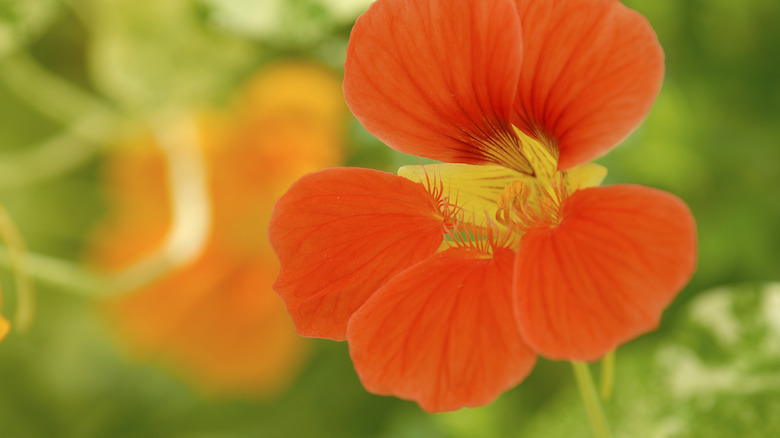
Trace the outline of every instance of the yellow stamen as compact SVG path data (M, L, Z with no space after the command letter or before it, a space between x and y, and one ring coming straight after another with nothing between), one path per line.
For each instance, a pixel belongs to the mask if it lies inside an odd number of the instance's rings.
M504 188L504 192L497 198L496 220L506 226L514 224L518 233L539 226L554 226L559 225L561 209L567 197L575 191L587 187L598 185L606 174L606 168L593 164L587 164L565 172L557 170L557 150L515 129L524 147L524 154L534 169L534 178L517 180Z
M532 182L532 178L505 167L494 165L481 165L451 164L412 165L402 167L398 171L398 175L425 186L435 199L440 200L446 199L451 205L457 205L457 212L462 220L473 223L479 226L488 226L486 220L495 217L496 198L504 191L504 187L519 179L525 178Z
M529 229L542 226L555 227L561 222L562 208L568 196L578 190L599 185L606 175L606 169L599 165L587 164L565 171L558 171L558 150L554 145L536 139L515 128L514 151L511 156L521 156L527 165L518 171L518 166L502 162L503 166L494 165L440 164L401 167L398 172L399 176L423 184L436 199L443 218L445 239L440 250L453 247L471 247L490 255L499 247L509 247L520 242L518 238Z

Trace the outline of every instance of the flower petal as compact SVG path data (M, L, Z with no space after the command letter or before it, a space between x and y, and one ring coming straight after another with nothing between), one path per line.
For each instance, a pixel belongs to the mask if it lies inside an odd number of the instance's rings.
M515 0L522 24L524 44L524 56L513 123L525 132L542 137L557 144L560 152L559 170L569 169L603 154L622 140L639 124L649 110L661 86L664 68L663 53L653 30L645 19L616 0L559 0L549 1Z
M568 192L572 192L582 189L600 185L606 177L607 173L607 169L605 167L592 163L586 163L564 172L566 176L565 180L567 185L566 189Z
M487 404L525 378L535 364L536 356L522 340L510 307L513 251L500 248L493 257L469 248L456 248L439 253L396 276L366 302L349 322L348 338L352 358L363 385L371 392L393 395L417 401L423 409L433 412Z
M455 2L448 0L378 0L357 21L352 31L345 67L344 92L348 105L367 130L398 151L448 162L502 164L525 173L532 173L509 124L522 60L521 32L515 6L511 0L463 0Z
M399 272L436 252L442 241L442 226L444 219L438 208L436 199L421 185L388 173L365 169L335 168L307 175L297 182L276 204L269 229L269 239L281 262L281 271L274 287L284 300L300 335L344 340L349 319L368 297Z
M696 262L696 235L694 219L686 205L673 195L646 187L621 185L586 189L574 193L565 203L562 221L557 227L530 229L523 238L515 262L514 286L516 315L525 340L539 353L550 358L576 360L595 360L622 343L657 327L662 312L693 274Z

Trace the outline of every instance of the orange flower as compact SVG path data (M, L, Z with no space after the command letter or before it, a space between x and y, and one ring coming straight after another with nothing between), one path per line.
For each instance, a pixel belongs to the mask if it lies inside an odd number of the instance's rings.
M8 333L10 330L10 324L8 320L4 318L2 314L0 314L0 341L2 341ZM2 295L0 292L0 309L2 309Z
M485 404L526 377L539 354L554 359L591 361L658 325L661 313L693 274L696 256L695 223L686 205L671 194L634 185L598 187L607 172L601 166L585 163L613 147L643 120L661 86L664 56L652 29L643 17L614 0L378 0L360 17L352 31L345 69L344 92L351 110L367 129L396 150L452 163L403 167L397 175L362 169L330 169L303 177L277 202L268 233L282 266L275 285L301 334L348 341L355 368L367 390L414 400L430 412Z
M230 113L200 115L198 125L208 168L213 225L204 249L194 261L172 270L143 288L105 303L109 320L137 357L157 359L175 368L211 393L248 394L269 393L280 388L295 374L308 346L295 332L281 302L271 288L279 267L264 233L275 198L294 180L307 172L340 163L346 111L337 77L322 69L305 63L288 62L267 68L247 84ZM103 269L120 270L159 248L171 226L170 198L166 189L165 160L151 137L135 140L112 157L108 167L109 183L114 200L112 217L99 233L96 257Z

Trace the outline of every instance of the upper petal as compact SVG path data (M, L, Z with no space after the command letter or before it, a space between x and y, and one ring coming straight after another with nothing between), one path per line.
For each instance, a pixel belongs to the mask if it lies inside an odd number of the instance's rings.
M354 114L371 133L398 151L449 162L502 164L530 174L509 122L516 91L522 56L521 32L515 6L511 0L378 0L357 21L352 31L345 67L344 92L348 104Z
M500 248L493 256L468 248L456 248L439 253L399 274L367 301L350 321L348 331L351 356L363 384L369 391L415 400L427 411L443 411L486 404L522 380L534 366L536 356L521 339L511 308L511 286L513 251Z
M284 300L300 335L344 340L348 320L367 298L400 271L436 252L442 241L442 226L444 219L438 208L437 201L423 186L392 174L367 169L335 168L307 175L293 185L275 206L269 229L269 239L281 262L281 270L274 287Z
M539 353L550 358L576 360L595 360L620 344L655 328L664 309L687 282L695 269L696 259L696 233L694 220L687 206L673 195L646 187L620 185L585 189L574 193L565 203L561 223L556 227L542 227L529 230L522 239L515 264L514 288L516 316L525 340Z
M559 169L566 170L603 154L622 140L639 124L649 110L660 89L664 70L663 53L653 30L645 19L616 0L515 0L522 24L524 44L524 55L513 123L524 131L557 144L560 152Z

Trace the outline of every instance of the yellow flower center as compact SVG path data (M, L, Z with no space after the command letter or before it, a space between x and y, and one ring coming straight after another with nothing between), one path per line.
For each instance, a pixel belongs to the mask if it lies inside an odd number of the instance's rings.
M457 212L447 224L455 226L449 232L451 240L481 249L492 246L497 242L506 243L513 234L517 238L530 228L541 226L553 227L559 224L561 209L567 197L576 190L599 185L606 175L605 167L589 163L566 171L557 170L558 157L556 147L545 144L515 129L522 154L533 169L533 175L519 172L508 166L490 165L440 164L401 167L398 173L402 177L424 184L450 212Z

